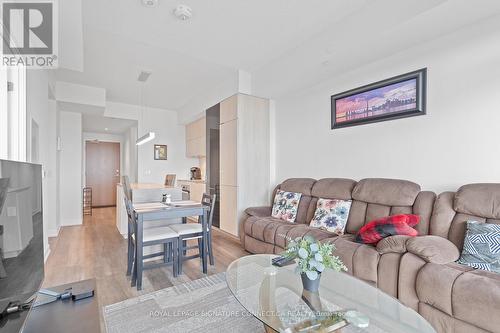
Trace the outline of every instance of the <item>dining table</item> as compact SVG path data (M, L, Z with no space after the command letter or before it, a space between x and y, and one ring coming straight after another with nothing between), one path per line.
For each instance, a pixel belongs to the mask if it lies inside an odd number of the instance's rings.
M208 207L198 202L187 200L182 201L173 201L168 204L161 202L153 202L133 203L132 208L135 214L137 231L136 232L137 239L136 252L136 258L142 258L143 254L143 247L142 243L144 226L153 221L182 218L182 223L187 223L187 217L199 217L199 221L202 225L201 251L200 255L202 260L202 270L205 275L207 272L207 239ZM139 291L142 287L142 278L143 264L142 260L137 260L137 288ZM129 233L128 237L132 237Z

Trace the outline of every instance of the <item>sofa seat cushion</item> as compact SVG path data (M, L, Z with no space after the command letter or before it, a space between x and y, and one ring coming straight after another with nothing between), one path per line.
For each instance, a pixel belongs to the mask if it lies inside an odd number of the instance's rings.
M294 226L295 224L287 222L283 220L276 218L270 216L266 217L250 216L245 222L245 233L253 238L267 243L274 244L276 243L276 232L280 226L285 225L290 225Z
M324 242L333 243L335 247L333 254L339 257L347 267L348 273L375 285L377 284L377 278L378 274L377 272L380 255L374 246L356 243L354 240L354 235L348 234L336 237L332 237L321 240Z
M455 282L453 289L452 304L455 317L466 322L471 323L483 329L494 332L500 328L500 275L496 273L488 272L480 270L473 270L461 275Z
M431 263L427 263L419 272L416 283L417 293L420 301L460 320L467 322L485 330L495 332L500 326L500 291L500 275L495 273L478 270L462 265L454 263L445 265Z

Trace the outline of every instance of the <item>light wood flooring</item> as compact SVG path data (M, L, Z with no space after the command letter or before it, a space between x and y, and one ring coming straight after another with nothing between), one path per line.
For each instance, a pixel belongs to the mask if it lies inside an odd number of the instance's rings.
M143 277L143 290L138 292L136 288L130 287L130 278L125 276L126 268L127 244L125 239L119 234L115 224L115 207L94 209L92 216L85 216L83 225L79 226L62 227L58 237L49 239L51 252L45 266L45 279L43 285L45 287L68 283L84 279L95 278L97 283L97 295L100 307L111 304L140 295L187 282L204 276L201 271L201 262L197 259L189 260L182 265L184 274L174 278L172 274L172 267L166 267L145 271ZM208 275L225 271L228 265L234 260L249 253L243 250L237 240L214 228L213 235L213 245L215 261L215 266L209 266Z

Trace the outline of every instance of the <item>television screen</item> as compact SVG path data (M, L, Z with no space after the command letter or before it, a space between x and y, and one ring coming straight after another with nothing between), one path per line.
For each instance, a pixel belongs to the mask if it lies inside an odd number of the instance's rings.
M9 303L17 301L24 302L38 291L44 276L44 256L42 206L42 171L40 165L4 160L0 160L0 312L4 310ZM5 317L0 322L0 332L19 332L22 328L26 313Z

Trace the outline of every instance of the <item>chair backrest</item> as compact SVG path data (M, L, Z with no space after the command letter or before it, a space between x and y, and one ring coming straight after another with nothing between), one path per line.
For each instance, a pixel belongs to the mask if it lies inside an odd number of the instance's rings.
M132 205L132 203L128 198L124 197L124 200L127 213L128 217L128 226L129 230L133 235L135 232L135 222L133 210Z
M212 226L213 216L216 199L216 194L211 195L204 193L202 197L201 204L208 207L208 226L209 230L210 230Z
M122 185L124 192L125 198L129 200L130 202L132 199L132 194L130 185L129 178L126 174L125 176L122 176Z
M174 174L167 174L165 178L165 186L173 186L175 185L176 175Z
M8 186L10 181L10 179L8 178L0 178L0 214L1 214L7 195Z

